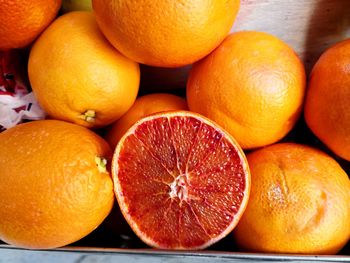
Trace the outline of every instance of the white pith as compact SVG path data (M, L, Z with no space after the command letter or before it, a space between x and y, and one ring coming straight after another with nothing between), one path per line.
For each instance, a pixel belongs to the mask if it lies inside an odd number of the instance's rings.
M180 201L180 202L189 200L188 199L188 191L187 176L184 174L180 174L182 175L177 176L174 180L169 186L170 187L170 191L169 194L170 198L175 198L177 197Z

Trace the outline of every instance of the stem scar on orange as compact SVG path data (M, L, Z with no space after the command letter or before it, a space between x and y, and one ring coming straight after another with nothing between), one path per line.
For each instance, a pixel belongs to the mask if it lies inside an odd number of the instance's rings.
M107 162L112 156L111 150L106 142L92 131L80 126L56 120L44 120L21 124L5 131L0 134L0 239L15 246L33 249L42 249L60 247L81 239L92 231L107 217L114 203L113 184L110 176Z
M36 97L43 108L52 118L67 121L91 128L105 126L117 120L133 105L139 89L140 75L139 65L125 57L112 47L99 30L92 12L70 12L56 19L43 33L34 44L29 57L28 69L29 79Z
M248 165L242 150L233 138L213 122L197 114L184 111L175 111L155 114L142 119L132 126L119 142L112 161L112 171L116 196L122 212L127 221L136 234L146 243L151 246L164 249L204 249L229 234L240 219L247 204L250 187L250 175Z

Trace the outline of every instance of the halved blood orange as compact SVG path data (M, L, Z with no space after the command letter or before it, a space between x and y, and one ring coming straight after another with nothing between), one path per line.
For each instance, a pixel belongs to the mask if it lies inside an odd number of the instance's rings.
M153 247L165 249L204 249L229 234L237 224L245 209L248 200L250 187L250 173L244 153L236 141L220 127L211 121L197 114L183 111L175 111L156 114L142 119L130 128L117 145L113 159L112 168L115 192L121 211L134 232L147 244Z

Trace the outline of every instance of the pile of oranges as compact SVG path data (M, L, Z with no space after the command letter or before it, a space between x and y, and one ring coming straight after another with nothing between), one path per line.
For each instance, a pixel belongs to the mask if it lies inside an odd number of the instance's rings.
M26 48L29 52L27 68L30 85L37 100L48 116L46 120L24 123L0 133L0 240L24 248L52 248L68 245L91 233L110 213L114 202L118 204L128 223L142 241L154 247L169 249L192 249L205 248L232 232L232 241L243 251L276 253L337 254L350 239L350 179L337 161L350 162L350 74L350 40L344 40L325 51L315 65L308 81L303 63L291 47L276 37L264 32L247 31L228 34L239 11L240 0L180 1L146 0L92 0L92 11L76 11L58 15L62 0L0 0L0 51ZM187 81L186 98L166 93L154 93L142 96L140 64L164 68L172 68L193 64ZM304 120L316 138L324 144L318 149L311 143L304 145L288 141L298 122L303 124ZM142 203L145 192L153 196ZM191 234L186 235L186 229L191 229ZM166 199L157 198L165 193Z

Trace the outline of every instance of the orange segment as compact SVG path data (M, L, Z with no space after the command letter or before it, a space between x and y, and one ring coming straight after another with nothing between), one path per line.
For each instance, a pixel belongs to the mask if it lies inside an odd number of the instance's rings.
M139 120L144 117L157 113L167 111L184 110L188 110L187 103L185 99L171 94L163 93L154 93L139 97L128 111L117 121L110 126L106 135L105 138L114 149L122 136L126 133L129 128Z
M116 195L123 214L135 233L146 243L154 247L172 249L199 249L207 247L224 237L235 227L245 208L248 198L250 186L250 177L246 159L243 152L239 146L228 134L215 124L197 114L182 111L162 113L150 116L139 121L126 133L117 146L113 159L112 168Z
M245 172L242 165L236 165L240 163L240 157L234 147L224 138L219 143L214 152L199 165L197 166L195 170L189 173L192 195L197 197L193 203L193 210L196 211L207 232L212 235L219 234L222 228L230 223L234 219L235 215L238 211L244 197L241 190L246 188ZM218 215L211 217L207 217L202 208L203 203L212 215ZM221 177L224 170L227 176ZM223 217L221 221L217 220L219 216Z
M189 155L193 147L193 142L196 141L198 132L201 127L201 121L194 118L189 118L175 117L170 120L172 132L172 136L173 144L175 148L177 158L178 168L181 174L185 173L187 169ZM182 139L185 134L186 136L186 140Z
M159 118L150 122L141 124L135 132L136 137L143 142L144 146L148 149L152 156L162 164L171 174L176 173L177 167L177 161L174 147L171 134L171 129L167 118Z
M126 183L124 191L130 191L130 195L133 197L138 194L142 195L145 194L152 194L156 190L161 191L167 183L171 182L174 179L160 161L155 158L138 138L133 135L126 139L123 149L123 154L120 158L120 172L118 176L120 181ZM129 177L130 174L138 175L132 178ZM133 187L139 184L142 188ZM138 166L143 166L141 171ZM129 165L134 163L136 165ZM164 193L165 191L167 188L164 189Z
M202 125L197 133L197 137L194 142L192 146L189 156L187 164L187 171L191 171L196 168L204 162L206 158L216 150L217 146L224 135L219 131L210 126Z

